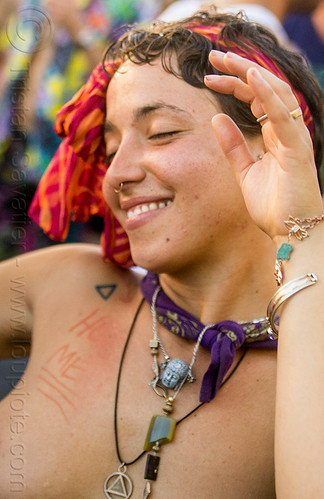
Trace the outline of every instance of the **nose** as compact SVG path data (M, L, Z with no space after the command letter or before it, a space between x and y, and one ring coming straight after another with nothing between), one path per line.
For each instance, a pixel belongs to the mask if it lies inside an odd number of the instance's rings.
M144 159L144 152L142 147L133 140L125 137L119 146L117 151L108 167L104 181L104 190L107 189L119 191L121 183L124 186L142 181L145 177Z

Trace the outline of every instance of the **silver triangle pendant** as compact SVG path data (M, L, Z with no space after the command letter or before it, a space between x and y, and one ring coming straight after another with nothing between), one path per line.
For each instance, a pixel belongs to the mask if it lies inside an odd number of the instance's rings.
M118 469L118 472L113 473L108 476L105 481L104 486L104 492L105 496L109 499L127 499L131 497L133 490L133 485L132 481L126 472L126 466L122 464Z

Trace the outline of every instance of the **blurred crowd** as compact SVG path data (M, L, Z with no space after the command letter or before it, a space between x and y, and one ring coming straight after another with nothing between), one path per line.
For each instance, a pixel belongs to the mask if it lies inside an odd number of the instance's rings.
M220 0L216 3L196 0L164 1L160 0L34 0L0 0L0 238L0 260L23 252L53 244L28 218L27 211L39 180L59 144L59 139L53 131L56 113L84 83L93 68L100 60L104 47L122 31L126 23L144 23L156 18L168 21L182 18L213 3L223 11L234 13L241 12L250 20L264 25L274 32L280 42L293 50L298 50L304 54L324 89L324 1L314 0L279 0L237 3L233 0ZM83 225L73 224L68 241L98 242L102 222L94 217L91 223Z

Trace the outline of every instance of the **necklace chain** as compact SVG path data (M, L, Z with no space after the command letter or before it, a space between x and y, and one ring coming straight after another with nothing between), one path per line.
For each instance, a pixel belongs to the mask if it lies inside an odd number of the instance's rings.
M117 377L115 397L114 406L114 431L116 452L117 456L122 468L129 466L135 463L143 457L146 453L145 449L132 460L128 462L122 459L120 452L118 437L118 403L120 383L121 375L124 359L130 338L136 322L145 300L146 299L142 298L138 306L131 324L129 330L123 349L119 365L118 373ZM222 387L231 377L234 374L241 363L246 353L246 349L244 349L242 354L240 358L233 369L230 373L224 380L221 386ZM201 402L195 407L176 422L176 425L178 425L183 421L189 417L201 407L203 406L205 402Z
M154 292L152 299L151 310L153 321L153 335L155 340L157 340L165 358L166 362L170 362L170 357L167 353L157 333L157 318L156 303L158 295L161 289L158 285ZM192 369L195 362L200 344L206 332L209 328L213 327L214 324L207 324L202 330L199 335L194 348L193 352L192 359L188 367L188 372L181 387L186 380L194 381L195 379L192 373ZM153 371L156 376L158 376L158 367L156 359L154 359L153 366ZM176 396L180 389L178 389L175 396Z

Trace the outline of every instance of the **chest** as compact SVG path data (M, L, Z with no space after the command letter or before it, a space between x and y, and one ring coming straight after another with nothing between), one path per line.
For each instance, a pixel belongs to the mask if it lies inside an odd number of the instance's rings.
M50 331L34 343L34 348L24 380L9 396L1 410L2 429L1 436L5 465L2 469L4 479L0 496L6 497L7 491L22 486L26 498L41 497L45 499L57 497L104 499L103 486L107 476L117 471L120 464L117 457L114 424L117 420L118 445L121 459L127 462L133 461L141 452L152 415L161 414L164 400L157 396L149 385L153 375L151 366L152 360L148 346L151 335L151 320L149 311L143 313L133 332L125 354L121 373L116 417L116 388L121 356L133 313L123 315L125 320L115 319L122 314L114 314L114 320L94 303L61 326L65 333L55 335L55 331ZM275 372L275 362L273 353L249 352L235 373L211 403L204 405L177 425L173 441L161 447L158 479L152 486L151 498L223 498L274 497L273 480L273 431ZM191 385L185 384L176 400L174 416L178 421L198 405L201 378L209 363L209 352L200 350L195 373L197 381ZM135 488L132 497L136 499L143 498L145 455L127 469ZM166 345L174 355L190 361L193 346L172 338L166 341Z
M115 383L109 384L109 376L99 379L90 376L83 389L75 394L75 398L67 394L62 386L58 392L54 379L40 390L38 381L29 385L27 395L20 395L20 401L25 397L24 410L18 410L18 395L12 397L8 415L17 426L10 426L10 438L5 443L12 451L23 455L11 456L6 464L12 483L23 480L26 498L41 497L45 499L53 497L86 498L104 498L103 485L107 476L117 471L120 464L116 455L114 424ZM177 425L173 441L161 447L158 477L152 488L152 497L225 498L274 497L273 464L273 438L274 388L269 380L262 376L242 387L241 382L246 377L237 372L237 378L233 378L221 390L214 401L205 405ZM134 460L142 451L144 441L152 414L160 414L163 402L154 395L147 383L133 382L126 376L121 390L117 416L118 445L121 458L127 462ZM134 485L133 498L141 498L145 484L144 475L146 455L126 469ZM174 416L179 420L197 405L198 399L186 390L179 398ZM129 366L129 374L137 377L138 365Z

